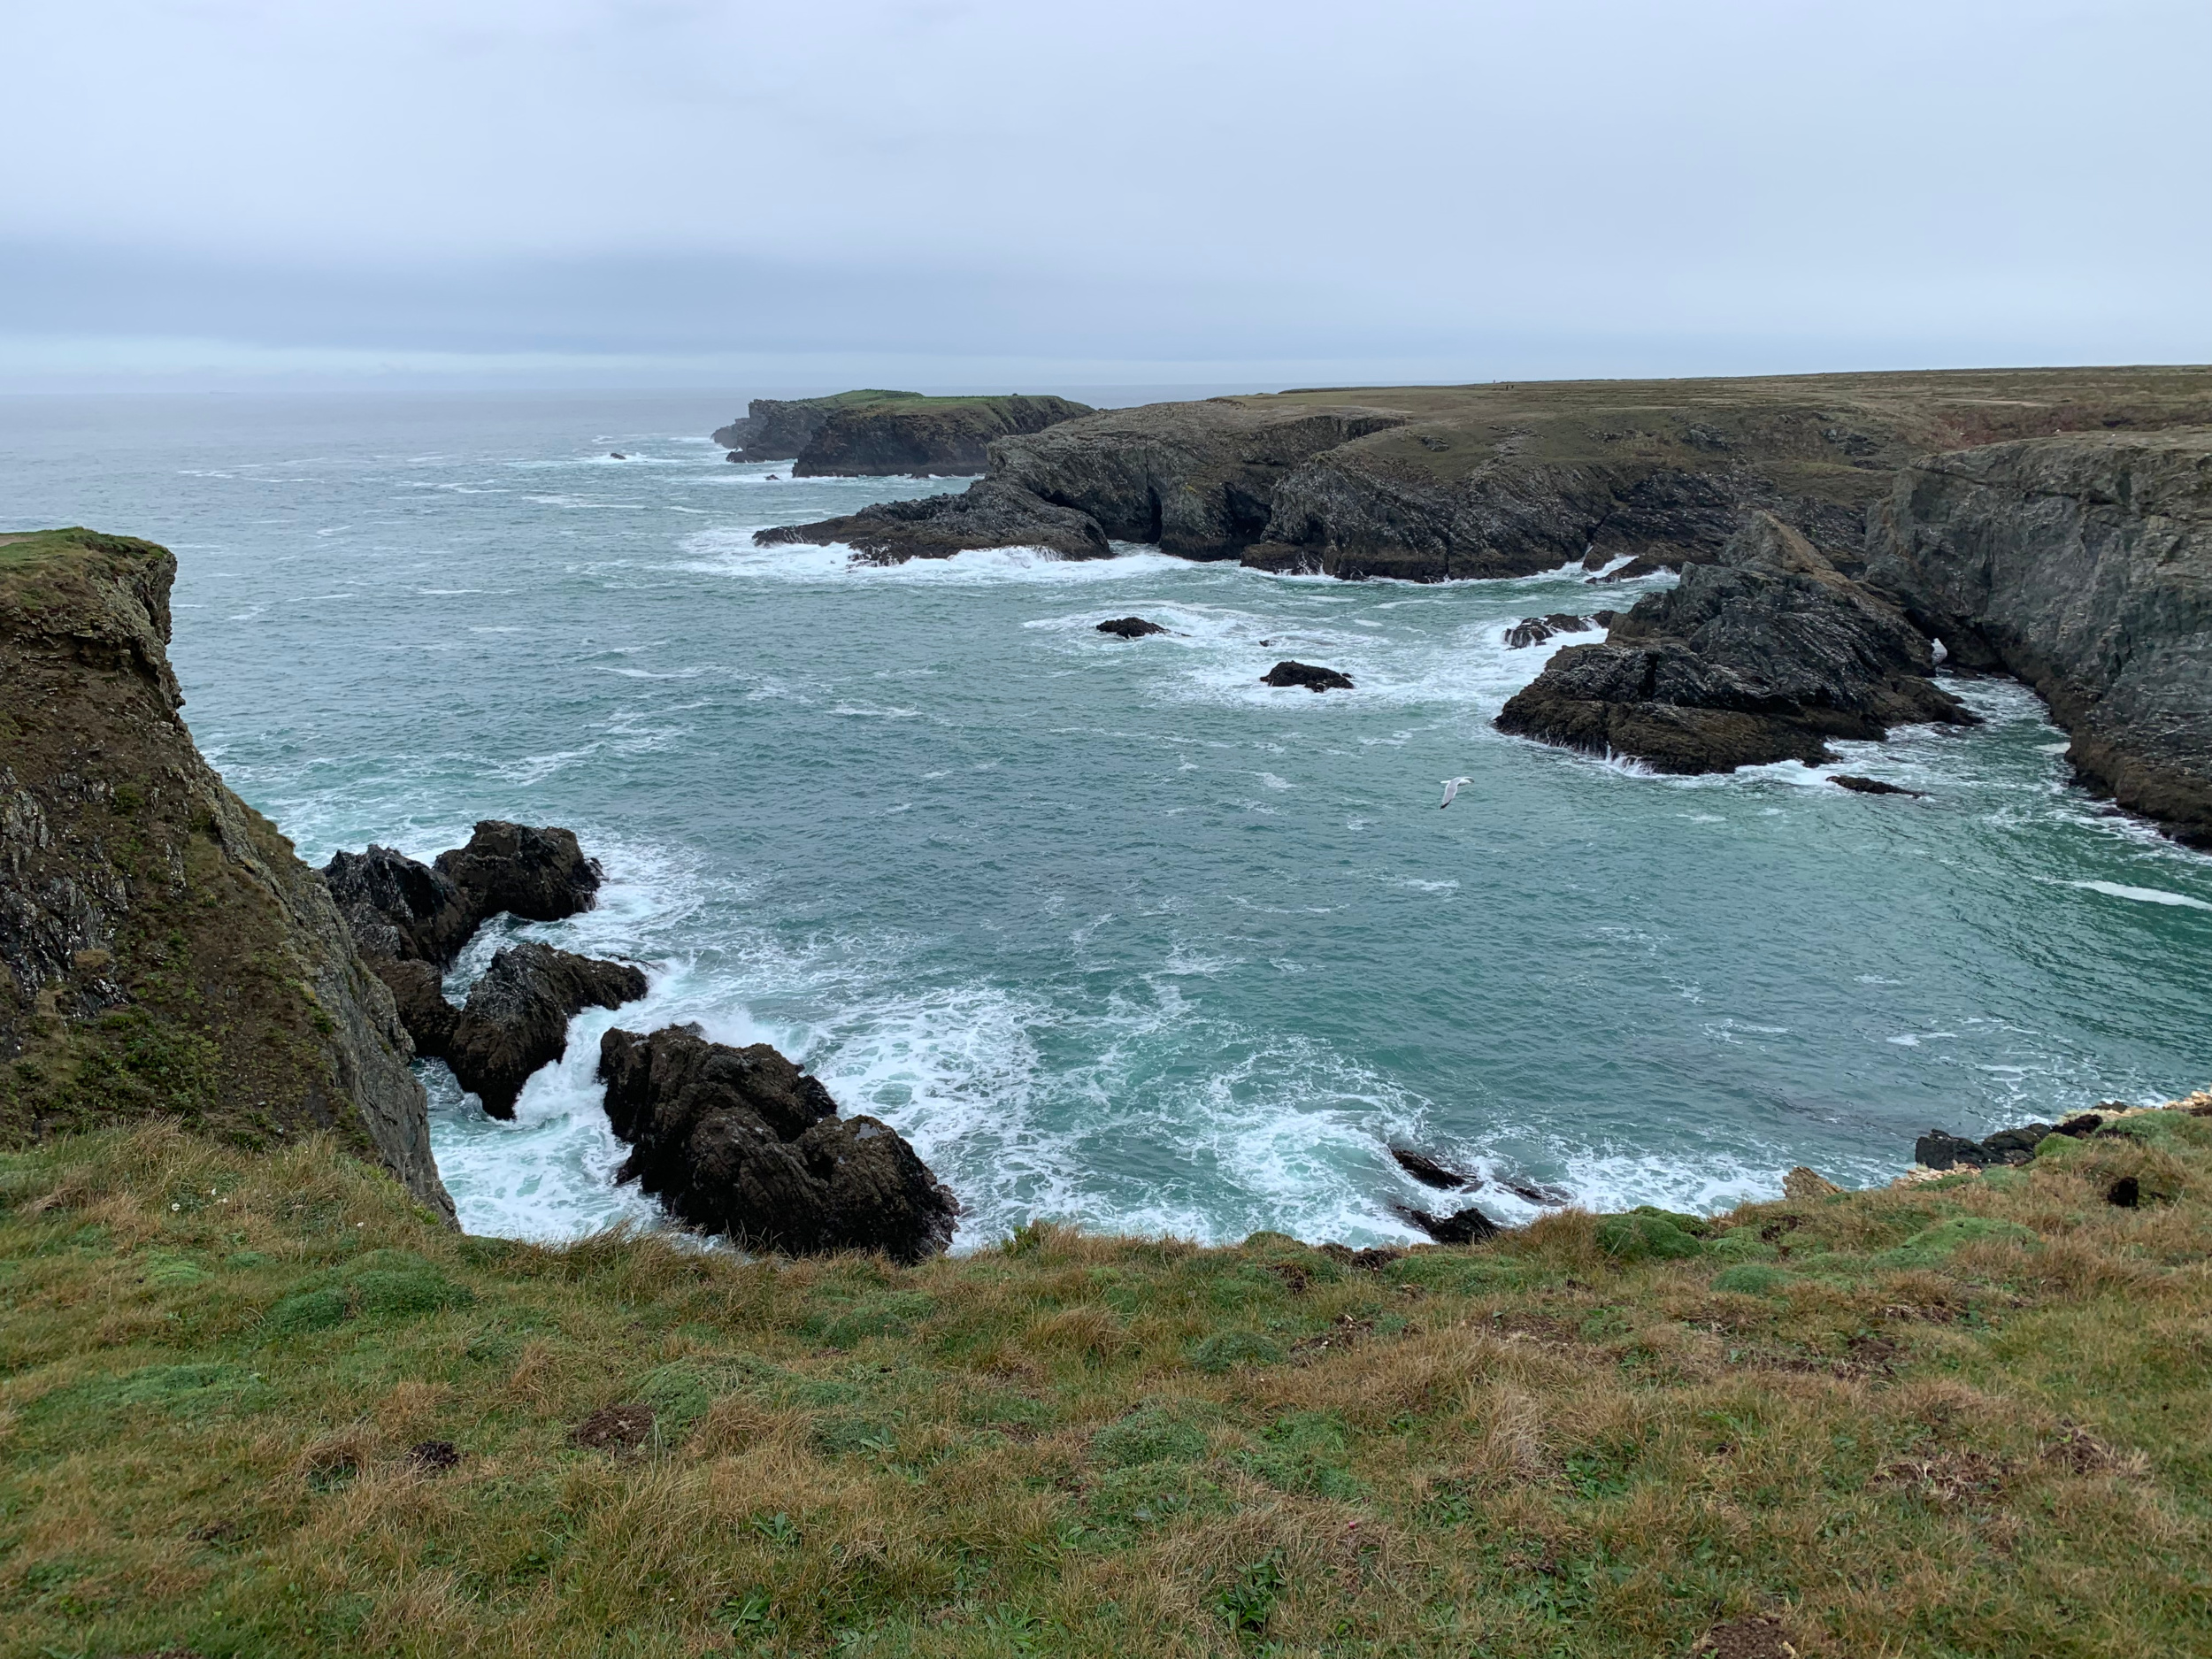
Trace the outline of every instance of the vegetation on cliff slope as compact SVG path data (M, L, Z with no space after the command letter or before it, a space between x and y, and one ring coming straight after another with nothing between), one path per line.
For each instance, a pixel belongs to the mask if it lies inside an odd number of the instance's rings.
M159 1124L54 1141L0 1162L0 1653L643 1655L1686 1655L1717 1625L1726 1653L2079 1655L2198 1651L2212 1622L2212 1118L2168 1110L2051 1148L2026 1168L1745 1207L1718 1218L1562 1213L1482 1246L1357 1256L1263 1234L1228 1249L1027 1228L1001 1248L903 1270L861 1256L778 1264L614 1235L560 1250L459 1237L428 1222L387 1179L320 1141L256 1158Z

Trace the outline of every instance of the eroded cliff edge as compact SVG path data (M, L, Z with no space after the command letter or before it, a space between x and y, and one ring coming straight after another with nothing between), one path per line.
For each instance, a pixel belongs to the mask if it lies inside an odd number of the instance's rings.
M2073 739L2068 757L2083 780L2124 807L2163 821L2188 843L2212 849L2212 429L2150 434L2098 434L2003 443L1923 457L1903 469L1868 518L1867 580L1897 595L1920 629L1944 641L1953 660L1968 668L2002 669L2034 687Z
M326 886L274 826L234 795L201 757L178 712L183 700L166 656L174 557L150 542L73 529L0 538L0 1134L12 1141L159 1113L241 1145L267 1145L312 1129L331 1132L388 1169L449 1224L454 1212L431 1155L425 1096L388 988L365 967Z

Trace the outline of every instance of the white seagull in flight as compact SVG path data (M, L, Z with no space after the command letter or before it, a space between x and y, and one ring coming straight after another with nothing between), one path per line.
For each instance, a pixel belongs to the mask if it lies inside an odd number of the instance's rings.
M1441 780L1444 792L1440 806L1440 810L1449 807L1461 787L1471 783L1474 780L1467 776Z

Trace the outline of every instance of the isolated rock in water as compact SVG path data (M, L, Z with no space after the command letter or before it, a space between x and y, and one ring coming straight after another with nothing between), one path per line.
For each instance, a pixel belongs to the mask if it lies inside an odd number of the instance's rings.
M473 988L449 1035L444 1053L463 1088L478 1094L489 1116L511 1118L517 1097L530 1074L565 1053L568 1022L586 1006L613 1008L643 996L648 987L644 974L634 966L580 956L531 941L503 948Z
M372 844L363 855L339 850L322 869L324 879L365 958L444 964L449 963L469 940L481 918L474 906L446 874L391 849Z
M1409 1174L1425 1185L1443 1190L1475 1188L1481 1185L1479 1179L1448 1170L1422 1154L1393 1147L1390 1150L1394 1161Z
M2212 849L2212 430L2039 437L1925 457L1904 469L1868 518L1867 581L1895 595L1916 625L1947 642L1951 662L1963 669L2004 669L2034 687L2073 740L2068 757L2082 781L2163 824L2184 841Z
M1619 567L1584 579L1588 585L1610 584L1663 573L1670 567L1639 555Z
M1132 616L1102 622L1096 626L1098 632L1125 639L1133 639L1168 632L1164 626L1138 617Z
M996 548L1033 548L1068 559L1109 558L1113 553L1103 531L1089 514L1049 502L1016 485L986 478L962 493L877 503L849 515L809 524L771 528L755 533L754 545L846 545L861 563L890 565L915 558L945 558L964 551Z
M1478 1242L1496 1236L1502 1230L1478 1208L1471 1205L1447 1216L1434 1216L1404 1206L1392 1205L1394 1214L1425 1233L1438 1243L1456 1245Z
M1505 639L1507 648L1517 649L1540 643L1553 637L1554 631L1542 618L1525 618L1508 630Z
M1563 1206L1572 1202L1573 1194L1561 1188L1517 1179L1502 1179L1496 1182L1497 1186L1532 1204L1548 1207Z
M680 1218L754 1248L810 1255L846 1249L879 1250L909 1263L945 1250L952 1236L959 1205L902 1137L872 1117L841 1118L826 1089L767 1044L738 1048L709 1042L695 1026L670 1026L647 1036L618 1029L603 1037L599 1067L611 1126L633 1150L617 1179L637 1181Z
M503 911L534 921L557 921L593 908L603 876L599 864L583 856L573 831L557 827L534 828L495 819L480 822L465 847L439 854L434 867L455 884L480 921Z
M371 957L368 964L391 990L400 1020L412 1041L417 1054L424 1057L446 1058L460 1013L443 995L441 969L427 961Z
M1612 624L1607 642L1560 650L1536 680L1509 701L1495 723L1500 730L1586 751L1633 757L1669 773L1706 772L1794 758L1818 764L1832 759L1826 740L1883 738L1892 726L1916 722L1977 723L1977 717L1926 678L1935 665L1930 646L1892 602L1846 577L1799 533L1770 514L1759 513L1722 550L1722 563L1689 565L1676 589L1647 595Z
M1830 778L1830 781L1847 790L1874 795L1903 795L1914 798L1924 798L1924 793L1863 776L1836 773Z
M1333 688L1354 689L1354 683L1348 676L1337 670L1284 659L1261 678L1261 683L1279 687L1303 687L1317 693Z

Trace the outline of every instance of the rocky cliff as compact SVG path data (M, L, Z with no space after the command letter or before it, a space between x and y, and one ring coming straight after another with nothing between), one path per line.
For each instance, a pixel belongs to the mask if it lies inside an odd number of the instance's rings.
M449 1223L454 1213L430 1154L425 1097L408 1064L411 1051L386 987L365 968L325 885L272 825L233 795L199 755L177 711L183 702L165 654L173 557L152 543L73 529L0 538L0 1134L13 1141L158 1113L242 1145L269 1145L310 1130L327 1130L385 1166Z
M1895 594L1918 626L1944 641L1954 659L1965 666L2003 669L2034 687L2073 739L2069 758L2084 779L2128 808L2162 820L2190 842L2212 848L2212 430L2145 434L2102 434L2004 443L1924 457L1902 470L1869 518L1868 580Z
M1236 557L1260 568L1429 580L1529 574L1574 561L1640 557L1671 567L1712 559L1753 511L1765 511L1803 533L1855 572L1865 514L1898 468L1928 451L2078 430L2148 430L2212 422L2212 371L2095 369L1781 377L1751 380L1535 383L1299 392L1102 411L991 446L988 480L1016 485L1046 504L1088 516L1100 534L1197 558ZM1000 513L995 545L1049 545L1041 527ZM949 495L927 512L963 514Z
M839 409L821 426L796 458L793 476L875 476L919 473L950 475L984 472L989 443L1001 438L1041 433L1062 422L1094 412L1089 406L1059 397L1010 395L965 398L927 398L871 403Z

